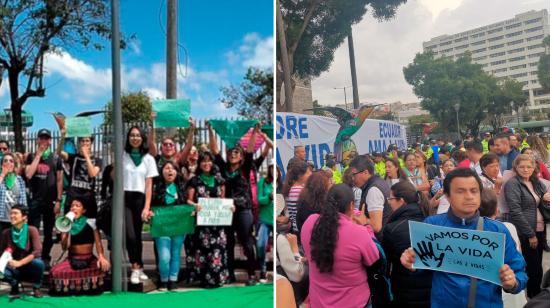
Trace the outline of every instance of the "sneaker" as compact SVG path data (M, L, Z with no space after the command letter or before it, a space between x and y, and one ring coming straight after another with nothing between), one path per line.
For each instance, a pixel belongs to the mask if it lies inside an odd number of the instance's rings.
M177 289L177 282L175 281L169 281L167 286L168 290L168 291L172 291L176 289Z
M139 280L144 281L149 279L149 277L144 273L143 269L139 269Z
M9 293L9 298L12 299L20 298L19 286L17 285L14 286L13 285Z
M163 292L167 291L168 289L169 291L169 284L166 282L161 282L158 288L158 291Z
M253 286L257 284L257 282L255 278L256 277L252 277L246 282L246 286Z
M263 272L260 273L260 277L259 282L263 284L267 283L267 276L266 272L261 271Z
M139 284L140 282L140 271L137 269L133 269L131 274L130 279L131 284Z
M41 288L33 288L33 295L35 298L39 298L43 297L43 294L41 290L39 289Z

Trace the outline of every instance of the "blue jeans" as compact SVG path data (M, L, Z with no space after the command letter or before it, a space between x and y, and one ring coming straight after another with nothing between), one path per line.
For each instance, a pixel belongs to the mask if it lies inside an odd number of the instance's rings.
M182 246L185 238L185 234L180 236L174 236L170 237L166 236L155 238L154 239L158 253L158 266L161 278L161 282L177 281L178 275L180 268L180 259Z
M33 283L33 288L39 288L41 287L45 266L44 262L40 258L34 259L29 263L21 267L15 269L8 266L5 270L3 280L9 283L12 287L16 287L20 281L28 281Z
M269 233L273 230L273 226L268 225L261 222L258 229L258 233L256 245L257 249L258 260L261 272L267 272L266 263L266 248L268 241L269 237Z

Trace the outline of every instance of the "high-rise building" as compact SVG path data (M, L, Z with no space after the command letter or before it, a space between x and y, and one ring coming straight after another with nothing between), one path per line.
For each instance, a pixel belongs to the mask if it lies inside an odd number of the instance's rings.
M438 57L452 57L456 60L467 51L471 52L473 62L482 65L484 71L497 77L510 77L522 83L524 92L529 96L528 110L546 109L550 112L550 91L542 89L537 76L537 68L540 56L546 52L542 43L543 39L550 34L548 11L544 9L539 11L530 11L517 15L513 18L470 30L451 35L442 35L423 43L424 52L430 50Z

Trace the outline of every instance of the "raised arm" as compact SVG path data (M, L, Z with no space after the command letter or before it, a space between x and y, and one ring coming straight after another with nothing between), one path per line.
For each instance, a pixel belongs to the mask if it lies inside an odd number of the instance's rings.
M60 138L57 147L56 152L60 158L61 157L64 161L67 161L69 157L68 153L64 151L63 150L64 144L65 142L66 132L65 128L61 128L60 131Z
M216 137L214 132L211 126L207 123L208 130L209 134L209 145L210 149L214 155L216 155L220 153L219 147L218 146Z
M194 134L196 125L195 120L191 117L190 116L189 121L190 125L186 139L186 143L180 153L177 161L180 162L180 165L187 160L189 154L192 148L194 141Z

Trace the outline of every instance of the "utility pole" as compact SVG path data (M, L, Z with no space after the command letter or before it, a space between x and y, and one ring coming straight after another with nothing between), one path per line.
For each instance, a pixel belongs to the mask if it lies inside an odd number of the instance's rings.
M178 15L177 6L177 0L168 0L167 5L167 35L166 46L167 50L166 59L166 99L176 99L177 97L177 43L178 38L177 29L177 13ZM167 136L172 136L176 133L174 127L167 130Z
M348 36L348 45L349 53L350 65L352 81L353 97L353 109L358 109L359 107L359 100L358 89L356 71L355 61L354 50L353 40L352 33L352 29L350 25L350 30Z
M282 16L279 1L277 0L276 3L276 19L277 31L279 39L280 52L283 73L284 89L285 95L284 102L285 106L285 111L289 112L293 112L293 97L290 70L290 64L287 51L286 38Z
M123 159L123 135L124 135L122 123L121 96L120 49L119 8L119 0L112 0L111 13L112 35L111 47L112 59L112 90L113 112L114 132L113 130L114 142L115 162L115 178L119 180L114 181L114 186L112 210L112 263L112 292L117 293L122 291L122 251L123 243L122 241L124 232L123 225L124 220L123 211L124 204L122 179L123 177L123 167L121 163Z

